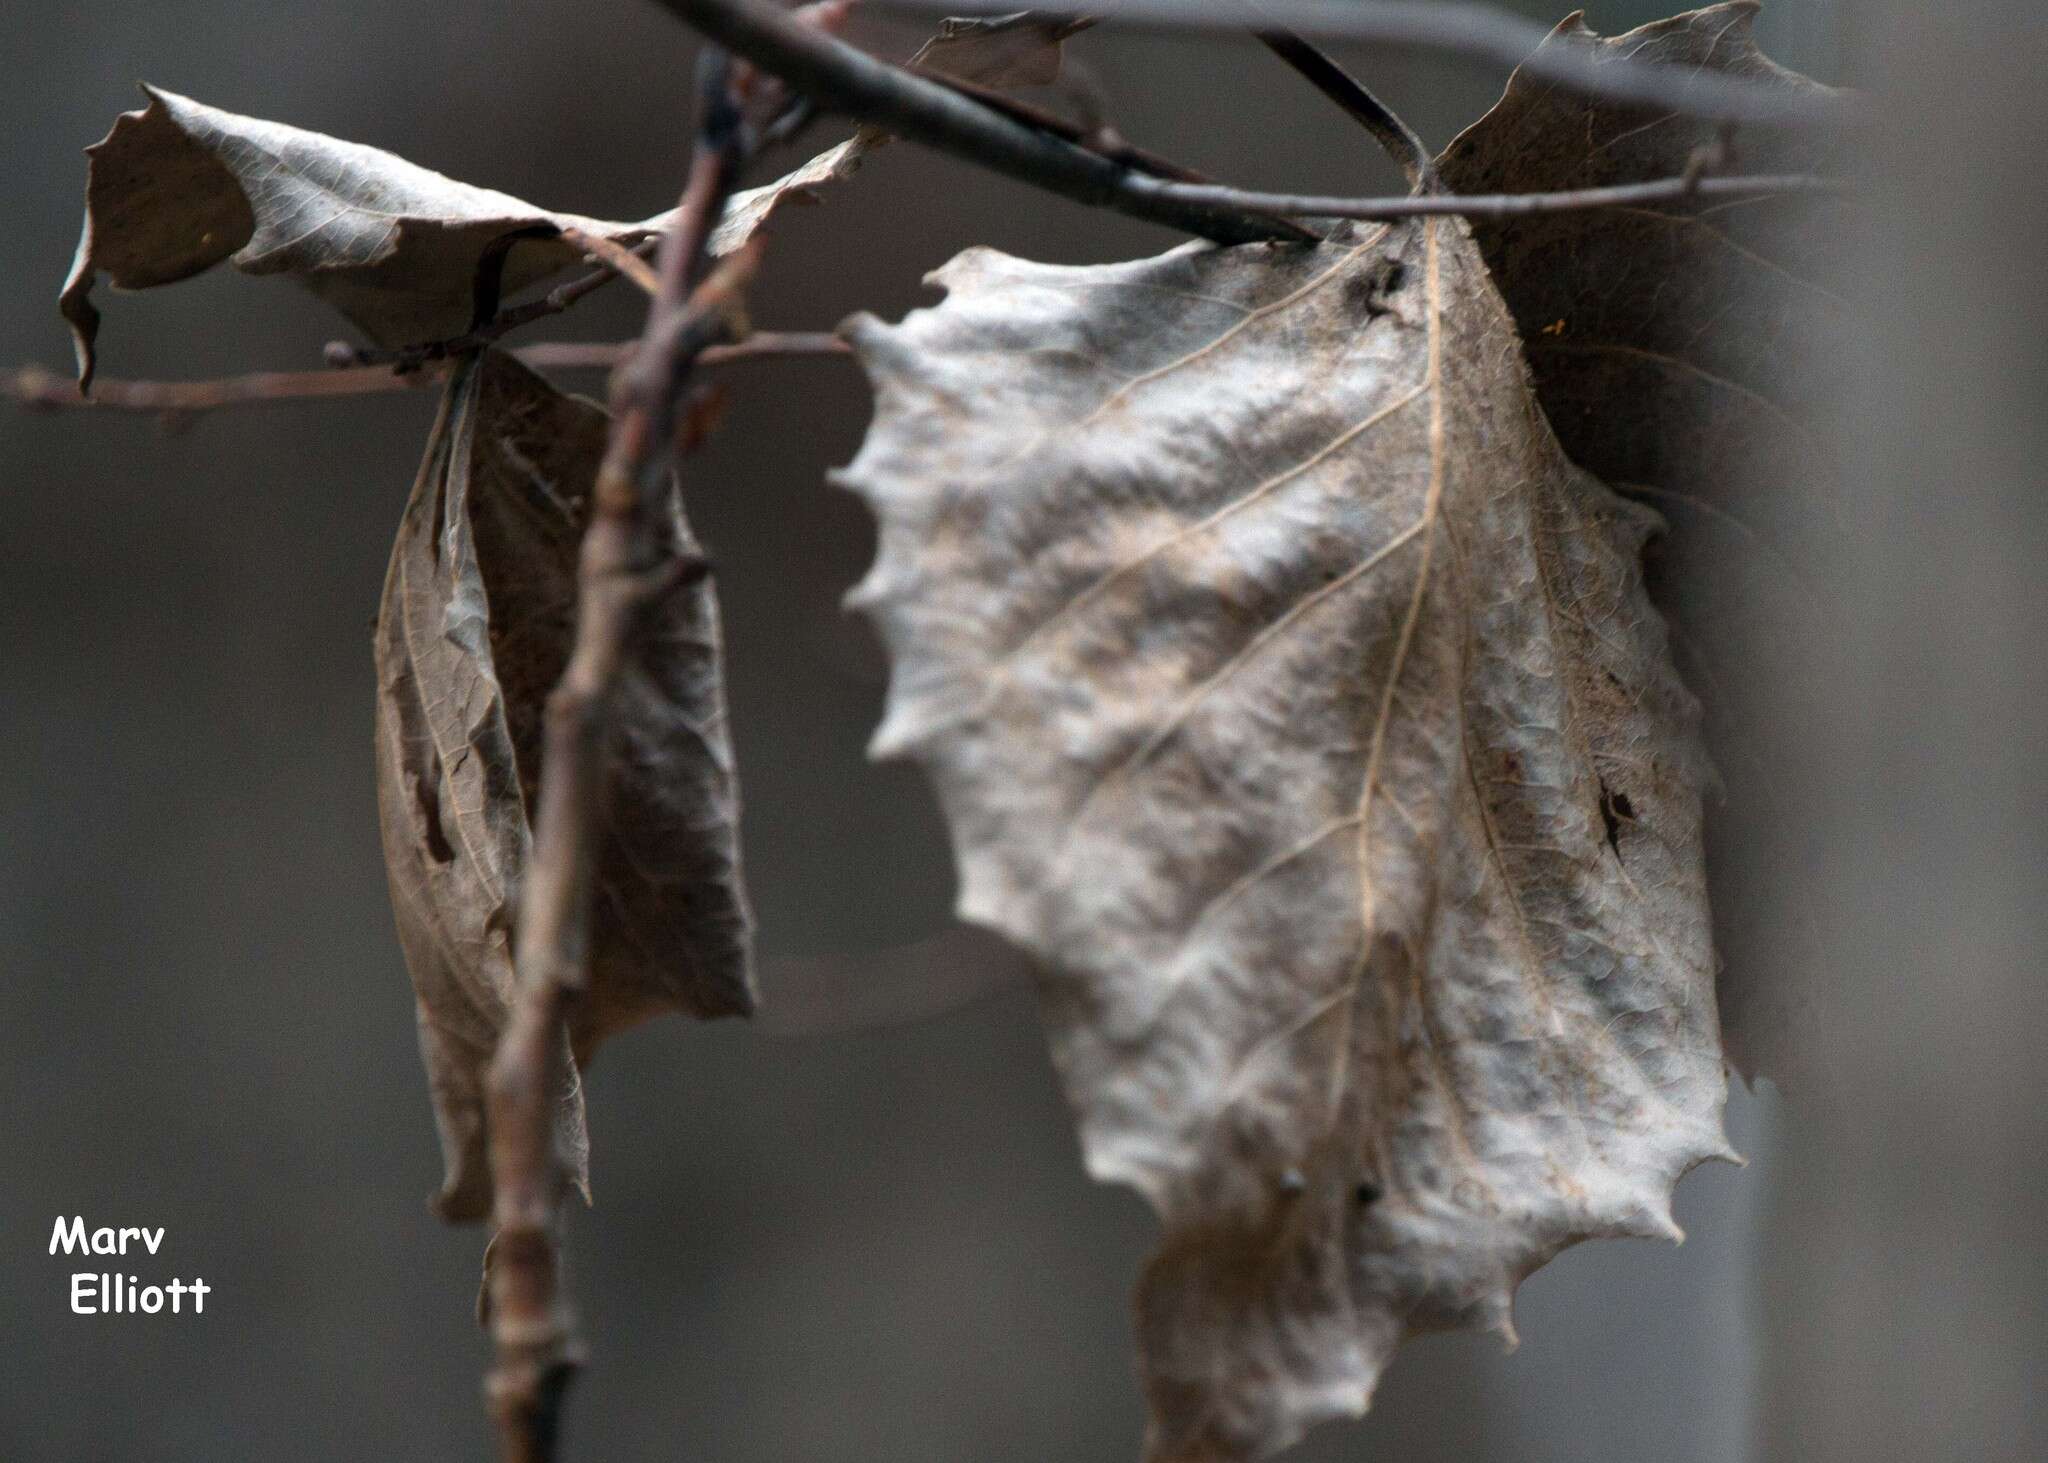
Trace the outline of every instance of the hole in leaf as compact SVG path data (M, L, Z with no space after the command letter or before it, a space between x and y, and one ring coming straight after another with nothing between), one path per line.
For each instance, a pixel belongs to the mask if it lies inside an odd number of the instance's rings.
M420 813L425 844L429 854L436 863L445 864L453 861L455 853L442 825L434 783L422 778L415 778L414 783L415 800ZM435 781L438 782L438 766Z
M1599 804L1607 842L1619 862L1621 857L1618 840L1619 830L1622 823L1635 821L1635 814L1632 803L1626 794L1612 791L1602 779L1600 786L1600 797Z

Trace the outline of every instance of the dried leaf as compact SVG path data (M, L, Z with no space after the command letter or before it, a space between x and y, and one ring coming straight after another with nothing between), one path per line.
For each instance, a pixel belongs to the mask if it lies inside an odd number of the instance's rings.
M224 111L147 86L148 107L119 117L108 136L90 149L85 228L59 306L73 329L82 385L91 384L100 316L89 295L100 272L119 289L140 289L181 281L230 258L246 274L289 274L322 297L381 347L403 347L456 336L472 325L481 265L496 250L506 249L498 289L511 294L581 260L581 251L548 231L571 227L630 246L666 228L670 213L628 224L544 210L502 193L449 179L382 150ZM719 254L738 248L786 201L811 185L848 174L856 163L841 147L778 182L735 195L712 248Z
M1746 1069L1783 1070L1774 1048L1814 959L1812 925L1789 895L1811 864L1798 788L1786 784L1784 742L1815 709L1794 704L1803 686L1823 684L1800 665L1832 641L1803 582L1839 505L1837 467L1812 419L1854 357L1844 304L1831 288L1840 241L1855 236L1840 198L1786 195L1733 203L1711 200L1478 221L1472 232L1519 326L1544 408L1572 460L1670 516L1676 529L1650 564L1651 597L1673 620L1682 670L1708 703L1707 741L1727 786L1707 820L1723 1014L1729 1048ZM1459 192L1564 190L1680 175L1696 150L1716 144L1714 125L1692 117L1612 104L1517 72L1499 105L1449 146L1439 163L1448 183ZM1766 59L1750 34L1756 5L1736 0L1602 40L1574 15L1545 44L1584 47L1594 56L1709 69L1819 97L1835 93ZM1744 129L1735 139L1740 170L1767 173L1834 172L1831 145L1817 129Z
M91 377L99 315L88 296L97 273L106 272L118 288L138 289L180 281L231 257L245 273L290 273L330 303L381 346L403 346L455 335L470 325L479 263L497 240L522 231L569 225L628 244L645 237L659 221L627 225L547 212L504 194L452 180L378 149L220 110L147 86L148 107L119 117L108 136L90 149L85 230L59 305L73 325L82 382ZM504 267L503 288L517 290L580 258L575 248L555 238L531 238L514 245Z
M944 18L935 34L905 65L989 87L1010 88L1049 85L1059 79L1063 61L1062 43L1069 37L1096 24L1093 19L1042 15L1028 10L1005 15L979 18Z
M1043 1010L1092 1173L1144 1192L1167 1231L1138 1296L1153 1460L1239 1459L1272 1453L1321 1419L1363 1411L1384 1362L1408 1334L1471 1323L1508 1331L1515 1284L1566 1244L1598 1235L1671 1235L1670 1185L1697 1161L1727 1153L1701 850L1698 718L1640 582L1639 553L1656 520L1566 461L1531 394L1512 325L1461 223L1431 220L1303 247L1194 247L1116 267L1049 267L970 250L935 276L949 298L891 328L863 319L849 329L878 393L875 425L844 477L880 518L879 559L854 599L880 623L894 668L877 754L915 753L933 773L961 865L960 911L1037 956Z
M1027 11L1012 15L985 19L947 19L906 65L999 89L1050 83L1058 77L1062 62L1061 41L1094 22L1086 20L1047 20ZM816 202L816 188L851 177L866 158L892 140L887 130L863 125L855 135L765 186L734 195L710 243L712 253L723 254L738 248L778 209L790 201Z
M630 246L666 229L673 211L637 222L612 222L545 210L505 194L453 180L374 147L222 110L146 85L147 107L120 115L106 138L89 148L86 221L58 306L72 328L81 388L92 384L101 316L90 295L102 272L121 290L177 283L230 258L246 274L290 274L332 305L380 347L405 347L455 337L475 323L483 265L496 260L495 294L513 294L582 259L581 251L552 233L568 227ZM1092 22L1043 19L1028 13L988 20L948 20L912 61L930 70L997 87L1029 85L1058 76L1061 40ZM867 128L771 183L733 195L708 247L719 256L743 246L785 203L815 201L815 188L850 177L887 134Z
M518 891L530 854L545 699L563 670L571 643L578 543L608 423L598 406L560 393L508 355L489 351L454 375L394 547L377 633L379 799L386 859L399 931L415 985L421 1043L448 1167L438 1206L448 1218L480 1218L490 1203L481 1085L514 988L510 943ZM616 695L607 799L596 864L589 992L573 1039L579 1063L609 1034L665 1010L706 1018L751 1012L750 921L738 864L738 794L723 697L719 617L709 581L678 586L655 610ZM562 1098L561 1140L570 1171L587 1184L587 1141L573 1063ZM677 502L666 547L677 554L695 548Z
M872 129L862 128L851 138L823 152L792 171L766 185L737 193L731 198L708 244L709 251L718 257L730 253L748 241L776 211L791 202L816 203L816 188L850 178L883 138Z

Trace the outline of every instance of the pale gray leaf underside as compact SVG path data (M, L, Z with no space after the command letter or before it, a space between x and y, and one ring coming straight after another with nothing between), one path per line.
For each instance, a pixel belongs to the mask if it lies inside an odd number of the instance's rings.
M862 318L848 328L877 392L876 422L843 478L880 518L879 559L853 598L880 625L894 668L878 755L915 754L934 775L961 869L960 910L1038 957L1043 1011L1093 1175L1134 1185L1160 1212L1167 1232L1138 1296L1155 1460L1260 1457L1324 1418L1363 1411L1384 1361L1407 1334L1468 1323L1508 1330L1514 1285L1564 1245L1596 1235L1671 1235L1670 1186L1694 1163L1727 1152L1700 834L1699 718L1641 586L1639 551L1657 520L1566 462L1534 402L1512 326L1460 222L1423 220L1318 246L1188 247L1136 264L1055 268L971 250L934 276L949 298L893 327Z

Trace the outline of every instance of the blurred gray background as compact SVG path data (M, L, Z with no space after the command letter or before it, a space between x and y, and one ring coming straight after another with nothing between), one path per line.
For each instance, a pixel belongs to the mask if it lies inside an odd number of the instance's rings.
M168 437L141 417L0 414L0 1095L0 1459L485 1459L480 1338L470 1313L483 1234L441 1227L424 1209L439 1163L379 858L372 792L370 618L433 398L416 395L235 410ZM872 550L864 512L820 480L857 445L868 407L857 372L831 361L760 364L734 372L731 415L688 474L691 514L719 563L770 1019L762 1028L661 1021L617 1041L590 1076L597 1209L574 1217L573 1286L594 1349L572 1403L568 1458L690 1460L1130 1460L1141 1428L1126 1301L1153 1224L1134 1195L1088 1184L1021 985L912 1022L918 1003L994 983L1011 962L969 940L900 959L892 950L946 933L953 888L935 805L912 770L864 762L884 668L865 629L836 608ZM690 37L637 0L313 4L175 0L31 7L16 0L0 16L1 362L69 363L53 300L76 239L84 159L144 79L221 106L363 141L554 208L638 218L670 203L686 153ZM1778 1455L1764 1357L1784 1326L1759 1240L1785 1176L1780 1104L1768 1090L1735 1094L1730 1126L1751 1167L1703 1169L1680 1188L1683 1248L1616 1242L1570 1251L1522 1290L1519 1353L1471 1336L1424 1341L1395 1363L1366 1422L1318 1434L1300 1459L1736 1461ZM1125 257L1174 240L897 146L824 204L779 222L754 313L769 328L826 329L857 308L894 316L926 299L919 277L971 242L1070 262ZM1362 192L1393 181L1366 138L1257 47L1094 33L1074 47L1126 134L1234 182ZM173 289L104 300L103 372L169 378L313 365L341 323L288 285L221 271ZM213 1284L205 1317L74 1318L52 1220L165 1227L163 1253L124 1268ZM1437 146L1498 95L1500 72L1405 55L1346 57ZM1836 81L1853 50L1830 4L1779 0L1760 30L1779 59ZM635 300L615 290L531 338L619 338L637 327ZM1609 33L1665 12L1661 2L1589 6ZM869 23L861 37L903 54L917 27Z

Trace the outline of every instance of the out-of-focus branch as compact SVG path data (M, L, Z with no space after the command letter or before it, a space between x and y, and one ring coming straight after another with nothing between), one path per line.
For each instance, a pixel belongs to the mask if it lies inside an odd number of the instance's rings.
M558 1229L570 1181L554 1142L553 1105L565 1079L570 1016L587 989L591 886L613 691L646 610L707 566L676 554L663 533L681 397L694 363L736 318L738 297L758 263L759 238L710 268L705 245L750 151L757 117L780 87L757 84L750 108L733 85L733 68L717 56L707 60L699 139L673 228L662 240L658 287L638 348L614 376L610 437L593 489L591 516L581 547L575 636L567 668L548 699L532 860L522 891L514 943L517 988L486 1086L496 1232L489 1274L490 1320L497 1354L488 1385L504 1463L547 1463L553 1457L562 1396L581 1359L574 1323L559 1283Z
M1849 124L1861 121L1861 109L1851 97L1812 97L1725 72L1670 67L1613 57L1598 59L1584 47L1542 44L1551 30L1492 5L1465 0L1259 0L1257 27L1283 28L1318 41L1437 51L1512 68L1590 95L1683 113L1753 124ZM1246 0L1101 0L1084 8L1107 23L1177 32L1242 33L1252 26ZM988 15L1017 10L1017 0L866 0L872 8L924 14ZM1056 5L1037 8L1058 15L1069 7Z
M566 227L561 230L561 239L584 252L586 256L632 282L650 297L658 291L658 278L639 252L604 237L579 228Z
M1415 132L1403 120L1330 57L1299 35L1286 29L1262 26L1258 33L1260 41L1346 113L1368 130L1404 173L1414 190L1434 193L1440 191L1431 154Z
M1463 196L1429 193L1414 196L1358 198L1264 192L1162 177L1118 165L967 95L810 30L759 0L658 0L662 5L821 107L838 111L1065 196L1226 242L1298 236L1293 218L1399 219L1427 215L1502 217L1711 197L1752 197L1775 193L1837 191L1842 185L1806 175L1707 177L1694 167L1680 177L1568 192ZM1382 109L1331 65L1313 77L1354 109ZM1261 28L1270 30L1273 18L1263 6L1257 13ZM1312 59L1296 48L1289 59L1315 68ZM1404 131L1388 115L1375 121ZM1255 13L1238 6L1239 21Z
M1179 194L1283 216L1334 218L1383 221L1431 215L1500 218L1677 201L1697 197L1748 198L1789 193L1843 195L1851 190L1841 181L1805 174L1706 176L1690 168L1686 174L1636 183L1567 191L1476 195L1428 194L1380 197L1354 197L1268 193L1212 185L1168 184L1151 179L1134 180L1134 187L1170 189Z
M389 365L367 365L294 372L260 372L207 380L177 381L98 379L90 398L80 394L73 379L34 364L0 377L0 394L29 411L96 410L156 414L178 424L219 408L399 393L432 384L444 374L450 363L438 361L408 372ZM782 358L850 356L850 348L838 336L822 332L755 332L738 341L707 346L695 362L702 368ZM631 357L639 342L539 342L514 351L525 364L541 370L612 370Z
M620 270L606 263L594 271L562 283L536 299L497 311L487 320L460 335L420 345L397 348L354 347L339 343L329 349L330 364L339 367L364 366L394 366L403 371L417 370L425 365L458 357L495 342L522 326L566 312L592 293L622 277ZM628 249L613 245L641 263L660 245L660 239L654 237ZM579 246L593 238L578 231Z
M758 0L659 0L660 4L713 41L781 80L820 108L849 116L1087 205L1106 208L1227 244L1299 236L1299 229L1285 221L1249 215L1233 203L1179 196L1173 184L1132 171L1126 164L1074 144L927 77L881 61Z

